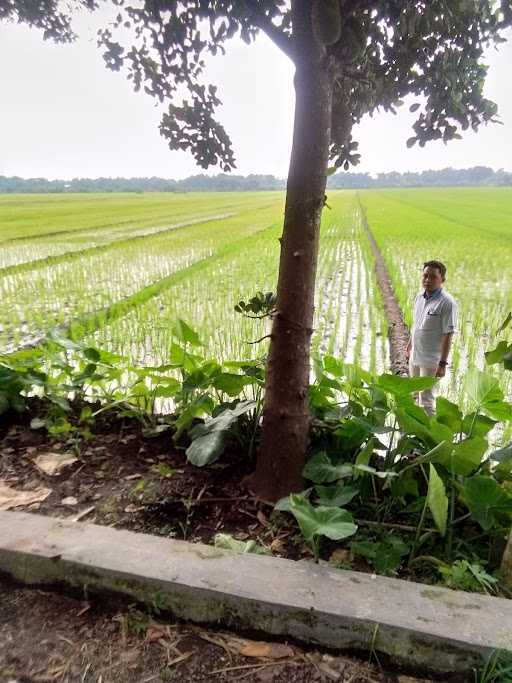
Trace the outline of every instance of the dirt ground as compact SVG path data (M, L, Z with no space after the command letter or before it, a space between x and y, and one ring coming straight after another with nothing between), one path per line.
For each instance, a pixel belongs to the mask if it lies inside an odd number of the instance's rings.
M0 424L0 485L17 495L42 493L39 501L25 506L2 501L0 489L0 507L27 511L210 544L217 532L232 533L238 540L255 539L277 555L296 559L311 556L291 518L282 514L272 514L272 506L251 497L240 484L252 464L229 452L214 466L200 469L187 464L182 447L176 447L167 433L153 439L145 439L137 422L106 416L95 423L93 439L76 443L50 437L44 430L30 430L29 417L13 420L5 416ZM28 589L0 579L0 683L148 683L152 681L234 681L277 682L342 681L353 683L413 683L426 680L401 673L374 657L354 658L326 652L310 651L283 642L263 645L229 634L166 621L144 613L132 605L95 598L87 602L59 594ZM34 461L43 454L71 456L75 460L53 475L43 472ZM356 569L369 570L363 565L351 565ZM332 551L326 546L326 559Z
M300 683L336 681L350 683L425 683L431 679L412 677L404 673L391 672L374 656L371 661L314 650L304 650L296 645L283 642L265 642L244 638L232 633L211 630L149 616L132 605L101 599L91 599L87 602L68 596L21 587L3 579L0 583L0 683L143 683L175 681L195 683L218 681L253 681L257 683Z

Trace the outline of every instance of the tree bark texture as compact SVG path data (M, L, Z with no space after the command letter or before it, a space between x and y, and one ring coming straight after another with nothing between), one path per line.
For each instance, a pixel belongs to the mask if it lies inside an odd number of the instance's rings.
M302 472L305 461L310 423L308 396L310 369L310 348L313 320L315 283L321 215L324 203L329 149L333 78L325 49L314 40L311 25L311 1L297 0L293 5L293 33L297 50L295 82L296 99L293 142L287 186L284 228L282 237L276 308L273 323L267 368L262 440L251 485L254 491L263 498L274 500L303 488Z

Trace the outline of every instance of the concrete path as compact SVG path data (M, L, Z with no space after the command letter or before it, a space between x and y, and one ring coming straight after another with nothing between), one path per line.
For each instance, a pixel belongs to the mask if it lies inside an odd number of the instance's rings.
M400 580L329 568L309 562L297 562L264 556L237 554L207 546L20 512L0 512L0 571L31 585L57 584L85 591L119 593L187 620L220 625L236 629L251 629L336 649L349 648L383 652L398 660L443 671L468 670L496 649L512 649L512 601L417 584Z

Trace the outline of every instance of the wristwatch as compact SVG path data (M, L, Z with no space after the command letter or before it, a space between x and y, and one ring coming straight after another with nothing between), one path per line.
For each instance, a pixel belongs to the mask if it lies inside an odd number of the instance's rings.
M438 366L442 367L446 367L448 364L449 363L445 360L440 360L438 364Z

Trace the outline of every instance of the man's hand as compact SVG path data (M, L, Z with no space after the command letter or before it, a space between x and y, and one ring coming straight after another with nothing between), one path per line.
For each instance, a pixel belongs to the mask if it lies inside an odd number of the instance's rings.
M435 376L437 378L442 378L445 376L446 372L446 368L447 367L438 365Z

